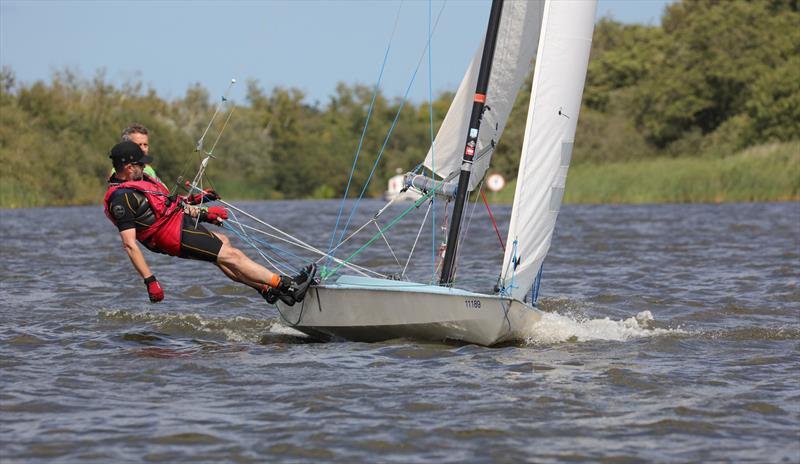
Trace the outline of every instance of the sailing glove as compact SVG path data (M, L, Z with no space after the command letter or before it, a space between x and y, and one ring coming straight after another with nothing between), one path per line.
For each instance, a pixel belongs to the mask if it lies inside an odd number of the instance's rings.
M189 204L194 205L211 202L220 199L220 196L212 189L205 189L200 193L192 194L188 196L187 201Z
M213 206L205 210L200 213L199 219L202 221L211 223L217 225L221 225L221 220L228 220L228 214L227 210L223 207L219 206Z
M154 275L151 276L143 280L147 288L148 294L151 302L156 303L162 301L164 298L164 292L160 284Z

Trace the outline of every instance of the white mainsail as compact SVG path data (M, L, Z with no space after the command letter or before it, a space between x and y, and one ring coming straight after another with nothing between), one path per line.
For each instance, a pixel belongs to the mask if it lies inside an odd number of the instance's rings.
M532 84L531 97L504 260L500 282L507 295L523 300L531 288L549 249L553 232L563 196L585 80L595 20L596 0L559 0L546 2L542 30Z
M545 1L541 0L504 2L486 100L488 108L483 115L476 152L480 154L485 147L490 146L492 140L497 141L502 133L517 94L530 70L539 40ZM460 171L479 68L483 46L482 41L462 81L434 142L433 150L429 150L423 165L435 171L441 178ZM474 162L471 173L469 190L473 190L480 182L490 162L491 156L487 155Z

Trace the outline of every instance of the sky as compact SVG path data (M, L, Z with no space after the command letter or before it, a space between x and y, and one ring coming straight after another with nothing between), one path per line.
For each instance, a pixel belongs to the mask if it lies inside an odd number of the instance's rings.
M24 0L0 0L0 65L11 67L18 81L29 84L39 80L49 81L54 72L69 69L88 79L103 69L107 81L115 85L139 81L165 99L182 98L191 85L200 83L212 96L224 94L232 78L238 79L229 96L236 101L244 100L247 79L257 80L267 94L276 86L302 89L308 103L326 104L339 82L372 86L380 80L382 94L391 97L406 96L413 102L421 102L444 91L455 90L479 42L487 22L490 0L314 0L186 0L129 2L117 0ZM665 6L673 0L598 0L598 18L605 15L622 22L658 25ZM443 11L432 38L430 69L427 55L423 55L429 27L429 9L433 21ZM413 78L418 62L423 63Z

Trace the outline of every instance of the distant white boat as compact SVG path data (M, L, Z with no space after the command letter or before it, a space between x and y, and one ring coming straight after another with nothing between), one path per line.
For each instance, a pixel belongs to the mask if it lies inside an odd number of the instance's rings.
M279 303L280 316L290 326L319 339L337 338L369 342L395 338L406 338L437 341L456 340L488 346L522 339L542 315L535 306L543 262L549 249L563 194L579 113L594 25L596 2L592 0L541 0L504 2L493 1L487 33L460 86L434 142L436 174L443 176L418 183L432 188L418 192L417 207L442 190L456 194L439 286L335 273L345 262L332 270L323 271L320 284L311 288L303 302L290 307ZM491 153L504 128L517 93L536 56L536 62L514 200L502 268L498 276L486 276L486 288L498 281L496 294L476 293L452 287L458 252L457 246L465 198L481 181L489 164ZM387 193L397 194L403 187L403 175L391 178ZM434 149L426 157L425 166L432 170Z

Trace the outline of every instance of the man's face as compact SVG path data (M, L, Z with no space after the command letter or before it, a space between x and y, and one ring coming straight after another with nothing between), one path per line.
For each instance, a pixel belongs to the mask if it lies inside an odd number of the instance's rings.
M140 163L131 163L127 165L130 180L138 181L143 179L143 169L144 165Z
M139 133L132 133L128 135L128 139L133 142L137 144L141 149L145 155L148 155L149 148L149 144L148 135Z

